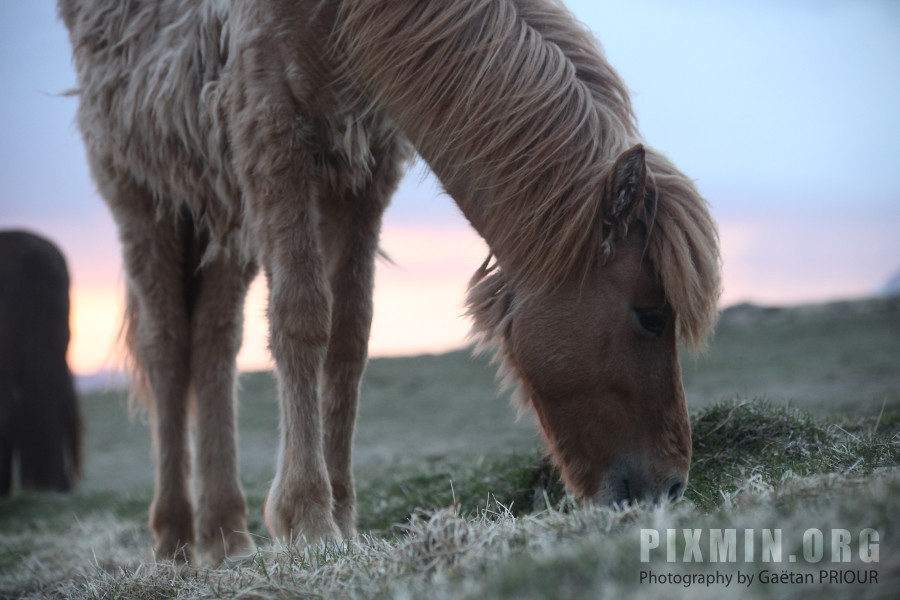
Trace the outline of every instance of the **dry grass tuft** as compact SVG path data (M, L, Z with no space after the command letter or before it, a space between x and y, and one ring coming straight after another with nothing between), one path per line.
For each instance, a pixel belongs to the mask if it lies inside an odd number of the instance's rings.
M0 597L93 599L116 598L143 600L162 598L250 598L262 600L291 597L363 598L371 597L414 598L554 597L673 597L678 598L715 597L714 590L640 585L637 580L640 570L710 572L758 571L767 564L667 564L662 556L645 565L639 562L638 533L641 528L753 528L778 526L786 539L797 539L807 527L873 527L883 532L879 586L854 590L862 597L874 597L900 582L897 537L891 530L900 491L900 471L886 468L866 478L832 474L803 477L789 476L775 486L754 475L736 491L725 495L721 509L704 515L690 501L656 508L638 506L618 509L566 505L565 510L554 509L520 517L496 503L472 518L464 518L454 506L414 517L401 534L393 538L366 536L344 544L325 544L306 550L261 551L249 561L226 568L210 569L145 562L138 551L146 541L133 525L110 519L75 524L63 537L49 530L31 533L42 549L0 578ZM800 587L793 591L784 587L782 597L801 597L812 590ZM813 571L818 565L791 565L792 570ZM765 596L766 588L750 589L751 595ZM838 597L828 588L816 589L828 597Z

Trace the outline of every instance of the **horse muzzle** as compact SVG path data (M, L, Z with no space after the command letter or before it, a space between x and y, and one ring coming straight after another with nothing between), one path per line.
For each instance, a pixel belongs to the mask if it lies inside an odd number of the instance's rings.
M654 470L642 469L626 460L609 470L603 478L597 491L587 499L589 503L601 505L621 505L643 503L657 505L667 502L676 502L682 499L687 483L686 476L674 470Z

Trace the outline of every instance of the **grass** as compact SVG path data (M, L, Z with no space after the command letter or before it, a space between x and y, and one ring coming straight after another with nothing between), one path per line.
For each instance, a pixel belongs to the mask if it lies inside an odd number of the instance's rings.
M88 426L86 476L80 491L67 495L18 494L0 501L0 598L256 598L695 598L731 596L737 585L690 586L640 582L640 574L753 576L757 582L739 592L742 597L890 598L900 583L900 545L895 520L900 504L900 391L897 311L837 306L799 312L745 308L726 316L708 355L685 365L686 388L693 407L694 453L690 485L684 501L674 505L617 509L584 507L566 496L542 450L530 417L518 421L505 399L494 399L493 373L484 360L470 360L466 353L372 361L364 385L356 448L360 538L349 542L318 546L304 551L277 549L269 541L260 516L275 452L276 407L272 374L257 373L244 376L240 416L242 474L250 507L249 531L259 539L260 552L250 561L217 569L152 562L146 516L152 485L150 442L144 423L129 421L122 392L91 393L82 401ZM873 528L880 533L880 562L862 563L855 547L850 564L787 559L788 553L801 557L803 535L811 529L852 531ZM741 560L726 564L709 560L710 529L780 529L785 541L782 561ZM647 564L640 561L640 530L701 530L704 561L686 563L681 555L687 544L677 539L678 560L669 564L662 549ZM762 571L818 576L820 570L877 569L879 584L761 584ZM854 369L862 368L867 382L859 385Z
M880 468L894 466L900 463L900 449L896 429L899 413L882 414L881 420L821 420L792 407L774 404L768 401L759 400L752 402L725 402L696 413L692 421L694 444L691 483L687 496L703 508L711 508L719 503L721 495L735 489L750 475L761 477L763 481L773 484L788 476L801 476L825 473L839 473L845 475L868 475Z
M497 598L592 597L596 593L615 594L673 592L673 588L636 587L634 580L646 566L638 563L637 532L643 527L758 527L766 521L801 536L805 527L879 528L884 534L880 567L885 582L900 566L892 518L900 506L900 438L895 431L900 415L888 413L879 424L816 419L798 410L762 401L722 403L694 413L695 453L691 487L684 502L660 508L638 507L616 510L584 507L567 498L537 451L519 452L484 460L436 460L371 480L360 488L360 539L351 543L325 545L308 552L263 550L248 564L220 570L149 564L145 553L151 541L144 527L146 500L125 494L20 495L4 502L0 525L0 597L100 598L291 597L398 597ZM701 573L722 571L721 564L687 565ZM742 567L758 574L764 565L753 563ZM652 568L672 571L672 566L660 560ZM803 564L812 573L816 565Z
M900 411L900 295L859 301L783 308L742 305L724 311L709 351L698 360L683 358L684 383L693 406L708 406L726 398L768 398L780 403L790 402L799 408L816 415L878 414L883 405Z

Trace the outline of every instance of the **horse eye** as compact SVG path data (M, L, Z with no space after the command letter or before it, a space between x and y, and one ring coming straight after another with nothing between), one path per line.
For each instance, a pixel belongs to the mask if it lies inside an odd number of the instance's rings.
M663 333L668 323L670 316L670 311L667 306L661 308L639 309L634 309L634 313L641 328L654 336L658 336Z

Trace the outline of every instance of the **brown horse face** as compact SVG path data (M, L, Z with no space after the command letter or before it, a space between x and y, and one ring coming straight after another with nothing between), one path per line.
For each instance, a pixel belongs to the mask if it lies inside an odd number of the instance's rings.
M690 426L685 403L676 346L675 318L653 264L645 257L646 230L637 225L615 244L613 257L603 265L597 264L585 275L579 273L550 292L518 293L506 339L509 363L518 372L546 438L571 492L600 503L681 498L686 485L691 455ZM635 209L644 201L647 175L643 148L638 145L620 156L612 170L611 182L604 198L605 220L618 231L628 231Z
M574 494L602 503L680 498L686 486L691 452L691 439L676 347L675 320L651 264L643 258L643 236L637 231L618 243L614 260L546 295L520 298L507 335L510 358L530 395L537 418L569 488Z

